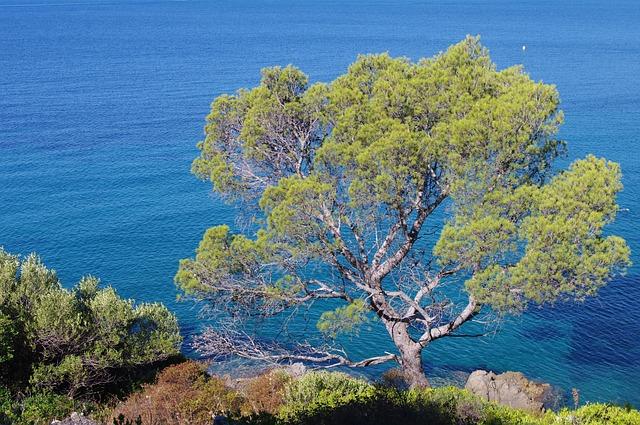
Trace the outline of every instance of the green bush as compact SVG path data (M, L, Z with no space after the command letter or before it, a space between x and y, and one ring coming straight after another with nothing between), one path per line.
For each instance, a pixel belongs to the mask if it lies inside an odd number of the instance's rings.
M365 381L356 379L342 373L310 372L298 379L292 381L285 387L284 398L285 402L278 414L279 418L286 423L293 423L304 422L306 418L317 416L326 416L329 410L349 405L365 403L375 395L375 387Z
M10 425L15 422L16 418L15 411L15 407L10 392L7 388L0 386L0 425Z
M634 409L600 403L588 404L574 411L568 410L564 410L555 416L568 423L582 425L598 425L602 424L613 425L636 425L640 424L640 411Z
M479 423L482 419L484 404L463 390L452 388L446 388L434 390L402 390L381 386L376 387L362 380L353 378L341 373L312 372L297 380L292 381L286 388L284 405L279 410L277 418L280 423L291 424L328 424L332 423L349 424L367 423L372 424L403 424L458 425Z
M13 351L14 339L17 333L12 321L8 315L4 314L0 311L0 365L13 359L14 355Z
M289 383L285 390L285 402L288 404L299 404L306 405L317 403L332 405L337 405L347 403L351 401L367 399L373 395L375 391L375 387L364 380L356 379L344 373L310 372L300 378Z
M337 423L341 424L422 425L634 425L640 425L640 411L604 404L589 404L577 410L564 410L558 413L553 412L537 415L485 401L464 390L455 387L415 390L403 390L386 386L373 386L367 382L336 373L311 373L288 384L285 400L276 417L276 423L317 425Z
M0 330L0 376L14 386L13 392L29 390L40 392L50 391L74 397L100 394L108 384L121 384L133 376L137 370L178 355L181 341L177 319L161 304L134 305L134 301L120 298L112 287L100 288L98 279L91 277L83 278L71 291L62 287L54 271L48 269L34 253L23 260L0 249ZM12 318L5 327L8 317Z
M74 409L74 402L71 398L49 392L43 392L27 398L23 401L23 408L21 416L18 423L26 425L49 425L53 419L62 419L69 415Z

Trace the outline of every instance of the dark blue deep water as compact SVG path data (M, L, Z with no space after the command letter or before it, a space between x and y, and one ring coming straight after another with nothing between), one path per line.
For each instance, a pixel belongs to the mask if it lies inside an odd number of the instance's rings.
M164 302L178 313L185 335L191 335L200 323L194 305L175 302L176 292L172 280L179 259L190 255L207 226L233 222L233 211L211 197L209 186L188 173L211 99L220 94L257 83L262 66L293 63L307 72L313 80L329 80L342 73L358 53L387 51L416 59L436 53L469 34L480 34L499 68L522 62L533 78L558 84L567 120L560 135L569 142L569 161L593 152L622 164L625 188L619 200L624 210L610 230L625 237L631 246L635 263L640 265L640 147L640 1L503 1L297 0L160 1L0 0L0 245L15 253L39 252L47 264L57 269L65 285L72 285L85 273L95 274L130 298ZM640 407L640 268L633 266L626 277L615 280L596 298L581 305L534 311L505 323L500 333L483 339L442 341L431 346L425 358L432 376L481 367L497 370L517 370L565 388L580 388L583 400L628 401ZM357 354L364 355L376 344L388 349L385 333L350 343Z

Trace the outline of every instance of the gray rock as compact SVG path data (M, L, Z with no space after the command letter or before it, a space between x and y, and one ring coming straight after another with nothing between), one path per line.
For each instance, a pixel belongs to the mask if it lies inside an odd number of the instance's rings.
M55 420L50 424L55 425L99 425L98 423L88 418L83 415L76 412L73 412L69 417L61 421Z
M487 400L511 407L537 413L552 407L556 393L550 384L534 382L528 379L520 372L507 372L497 375L493 372L481 370L477 370L472 373L467 380L465 388L471 392Z

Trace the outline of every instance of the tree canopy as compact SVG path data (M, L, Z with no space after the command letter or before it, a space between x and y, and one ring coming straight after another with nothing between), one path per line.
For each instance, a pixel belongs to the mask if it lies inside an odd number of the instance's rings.
M212 105L193 170L198 177L212 182L215 193L239 207L248 222L243 233L220 225L207 230L193 258L181 261L176 281L187 294L210 301L213 310L236 319L234 331L218 326L206 331L197 347L212 355L234 354L268 360L300 359L335 365L361 366L391 360L399 361L412 385L426 385L421 360L422 350L436 339L454 334L482 310L499 314L520 313L529 306L582 299L593 294L629 264L629 249L622 238L603 233L617 213L616 194L622 189L619 165L590 155L554 175L553 161L565 152L565 144L555 136L563 119L555 86L532 80L519 65L498 71L477 37L468 37L445 52L416 62L383 54L359 56L344 74L329 83L310 83L306 75L293 66L265 68L259 86L216 98ZM262 344L241 328L248 318L279 316L318 299L331 299L343 304L323 314L317 326L330 337L353 330L371 314L381 320L399 352L357 361L338 351L299 341L293 345ZM464 300L450 295L462 289Z

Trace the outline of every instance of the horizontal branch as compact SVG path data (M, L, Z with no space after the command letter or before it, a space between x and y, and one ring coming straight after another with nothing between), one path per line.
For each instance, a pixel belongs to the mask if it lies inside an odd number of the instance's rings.
M244 306L254 315L267 317L275 315L290 307L303 304L314 299L342 299L348 302L352 300L351 296L343 290L337 288L331 284L317 279L303 280L298 278L290 288L279 288L271 282L270 277L257 273L239 276L233 275L211 278L206 273L198 273L199 282L209 288L202 294L212 301L215 299L214 305L219 309L228 306L237 312L237 308Z
M318 367L331 368L341 366L354 367L362 367L384 363L390 361L399 361L396 354L388 353L358 361L351 361L344 352L328 347L315 347L307 342L301 343L296 343L291 346L287 346L274 342L259 341L253 337L243 332L228 330L220 331L209 327L194 341L193 346L197 351L205 356L215 359L220 359L232 356L274 364L280 364L284 362L299 361L312 363Z

